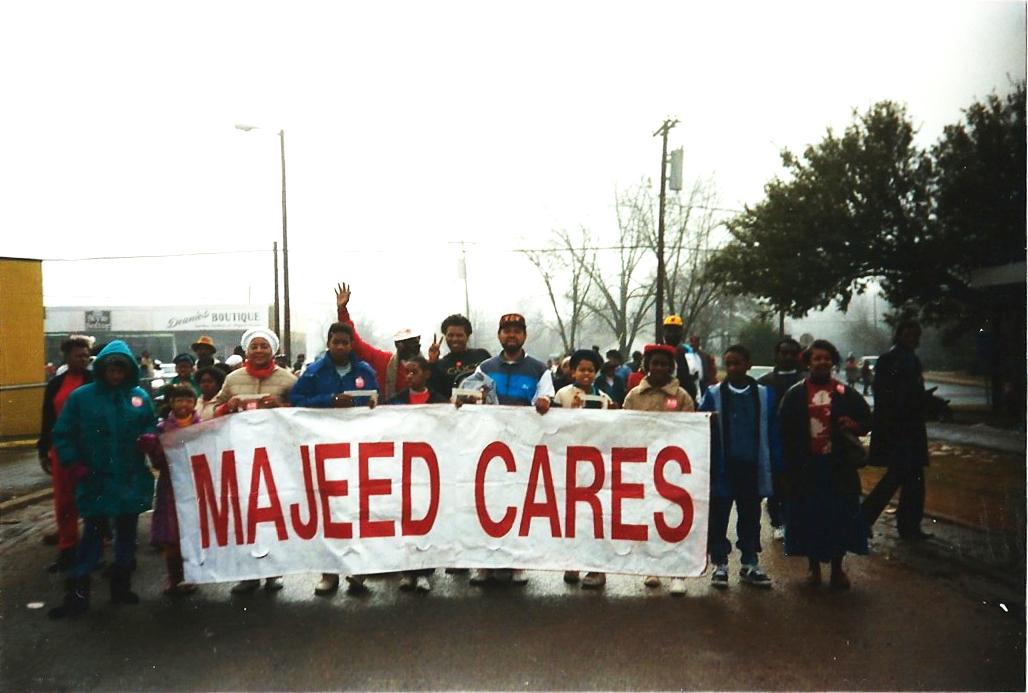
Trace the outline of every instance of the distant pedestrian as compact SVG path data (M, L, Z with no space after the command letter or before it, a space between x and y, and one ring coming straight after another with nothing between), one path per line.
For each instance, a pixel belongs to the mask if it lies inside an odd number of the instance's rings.
M797 341L789 337L780 340L774 347L775 366L773 370L760 378L757 382L770 388L774 396L773 405L777 413L781 401L786 392L795 384L805 379L806 373L801 367L800 361L801 347ZM772 529L773 540L785 540L785 521L784 517L786 494L782 472L772 468L773 495L767 498L766 505Z
M136 604L140 599L131 589L131 572L135 559L138 515L150 508L154 490L154 479L143 454L135 447L139 435L156 431L156 421L149 396L139 386L139 365L124 341L114 340L101 350L94 364L94 382L74 390L68 398L54 428L53 439L59 462L69 468L76 479L76 503L85 525L63 603L49 612L51 618L74 616L88 610L90 600L90 575L99 559L107 518L113 518L115 561L111 569L110 596L113 603Z
M921 363L915 352L920 343L921 327L917 321L905 320L896 326L893 348L879 357L875 367L873 387L875 402L870 448L870 465L888 468L887 472L864 500L863 511L869 530L875 522L896 491L900 490L899 506L896 516L898 532L903 539L910 541L924 540L932 535L921 530L925 498L925 482L924 471L929 462L927 441L925 408L929 397L925 391Z
M833 368L839 365L840 353L829 341L814 340L802 357L809 370L808 378L788 391L782 399L780 413L785 468L789 489L785 547L786 555L808 557L808 585L821 584L821 563L831 563L831 587L848 590L850 581L842 568L845 553L866 554L868 550L865 525L860 510L860 479L858 473L859 460L853 460L853 445L860 446L856 437L867 432L871 417L868 405L860 393L832 378Z
M861 371L862 395L867 396L871 387L874 373L870 359L866 358L862 360Z
M76 481L70 468L60 464L53 446L52 432L65 403L72 392L78 388L93 381L93 373L87 369L90 361L90 349L88 341L80 337L66 340L61 344L61 350L67 370L50 380L44 392L41 435L37 443L37 452L43 471L52 477L54 507L57 526L58 555L54 563L49 566L49 572L65 572L73 566L79 537L79 516L75 500Z
M167 577L164 594L170 596L184 596L196 592L196 586L185 582L177 513L170 469L160 441L156 434L144 433L138 440L139 449L148 454L159 475L156 486L155 503L151 526L151 545L162 547L166 563ZM164 433L185 428L200 422L200 417L196 410L197 396L187 384L177 384L168 389L169 415L158 423L157 432Z
M195 359L191 354L181 353L176 356L173 360L175 367L176 375L161 389L161 395L167 405L167 393L172 386L179 384L185 384L189 386L193 389L195 394L200 395L199 387L195 379Z
M306 357L305 353L299 353L297 357L292 366L292 368L294 375L299 375L301 372L306 361Z
M860 379L860 368L854 353L850 352L846 358L844 368L847 385L854 388Z
M701 411L712 412L711 488L708 534L708 551L714 567L711 578L712 587L728 588L728 557L732 549L727 533L733 503L737 514L736 530L737 546L741 553L740 580L756 587L770 588L772 582L759 566L761 500L772 494L772 470L780 465L780 441L774 393L746 374L752 364L749 351L743 345L731 345L724 353L726 380L707 389L700 407Z
M640 384L631 390L625 398L624 409L653 412L678 412L695 410L694 400L674 376L675 369L676 347L666 344L660 345L652 344L645 347L643 358L643 367L645 375ZM685 578L675 576L671 581L670 593L674 595L685 595L686 587ZM648 576L643 583L648 587L658 587L662 584L658 576Z
M571 371L571 355L565 355L560 360L556 374L553 377L553 386L555 390L559 390L569 385L573 382Z
M613 362L616 366L616 374L623 382L627 382L628 377L632 372L631 368L624 364L624 358L621 353L621 352L616 349L611 349L606 352L606 356L607 360Z
M717 369L716 362L713 355L706 352L701 348L701 338L697 335L691 335L689 338L689 347L695 356L695 360L699 362L699 369L697 377L698 383L698 391L702 393L709 387L717 383Z

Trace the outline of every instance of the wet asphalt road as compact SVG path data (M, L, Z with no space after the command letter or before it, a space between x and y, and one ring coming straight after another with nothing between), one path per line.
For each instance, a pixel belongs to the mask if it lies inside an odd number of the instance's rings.
M1024 689L1024 592L947 565L943 571L931 555L909 562L883 542L873 556L848 559L854 589L846 593L800 586L806 561L786 558L765 532L764 566L775 579L774 590L761 591L736 584L737 554L732 556L732 587L722 594L710 588L705 577L690 581L688 596L678 598L642 586L640 577L612 576L605 592L588 592L563 583L559 574L533 572L528 586L471 587L463 577L436 574L430 595L400 593L392 576L370 580L372 593L358 598L341 592L329 599L313 597L314 575L288 576L282 593L232 597L226 585L205 585L197 595L176 601L160 595L164 562L147 548L141 549L135 585L144 602L137 606L111 606L103 582L94 580L94 609L72 622L49 622L44 612L61 598L60 581L43 570L54 550L39 543L40 532L53 521L44 503L5 516L0 553L0 613L3 622L0 690L619 689ZM28 608L31 602L46 602L43 609Z

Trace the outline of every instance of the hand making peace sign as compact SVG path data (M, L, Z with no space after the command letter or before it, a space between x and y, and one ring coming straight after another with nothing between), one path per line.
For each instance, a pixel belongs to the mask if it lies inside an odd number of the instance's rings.
M444 335L438 335L433 334L433 340L428 352L428 361L431 363L436 363L440 356L441 346L444 340Z

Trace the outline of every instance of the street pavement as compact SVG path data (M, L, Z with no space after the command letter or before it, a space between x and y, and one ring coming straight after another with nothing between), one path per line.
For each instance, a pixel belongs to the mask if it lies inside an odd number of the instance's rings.
M765 527L763 564L775 581L773 590L763 591L737 584L738 554L733 555L731 588L722 594L709 587L706 577L690 580L689 593L680 599L642 586L640 576L612 576L602 593L563 584L559 573L531 572L529 585L472 587L464 577L436 574L430 595L400 593L394 576L372 578L370 594L356 598L341 592L329 599L312 596L317 575L287 575L282 593L231 596L226 585L204 585L195 596L175 600L162 596L163 560L143 543L134 585L143 600L138 606L109 605L104 582L95 578L93 610L75 621L48 621L45 611L61 600L61 579L44 571L54 552L38 540L53 521L48 504L35 504L4 516L0 534L0 616L3 621L0 690L67 690L590 689L830 689L1017 690L1025 687L1024 573L995 577L935 556L950 536L913 546L897 543L890 517L879 523L872 556L846 559L854 587L849 593L802 586L806 561L786 558ZM145 538L150 516L145 515L139 529Z

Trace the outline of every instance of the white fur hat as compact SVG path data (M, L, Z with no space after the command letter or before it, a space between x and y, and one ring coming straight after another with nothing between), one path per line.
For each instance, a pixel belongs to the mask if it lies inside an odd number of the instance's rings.
M259 327L257 328L252 328L244 333L241 339L241 345L245 351L249 349L248 348L253 339L259 337L265 339L271 347L273 353L277 353L280 345L278 336L268 328Z

